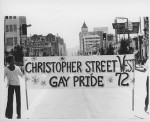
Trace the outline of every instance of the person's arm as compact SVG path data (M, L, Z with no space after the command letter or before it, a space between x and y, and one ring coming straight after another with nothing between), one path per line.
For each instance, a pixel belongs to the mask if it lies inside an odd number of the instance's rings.
M16 69L18 69L18 73L22 78L24 75L19 67Z
M4 83L7 75L6 67L4 70Z
M143 67L143 69L140 69L136 68L136 70L142 72L146 72L146 68Z
M138 68L135 70L142 72L146 72L148 70L149 66L148 62L149 63L148 59L145 64L146 65L141 66L144 68L142 69L138 69Z
M5 66L4 73L4 82L5 82L7 76L7 78L6 89L8 87L9 83L7 75L7 70Z

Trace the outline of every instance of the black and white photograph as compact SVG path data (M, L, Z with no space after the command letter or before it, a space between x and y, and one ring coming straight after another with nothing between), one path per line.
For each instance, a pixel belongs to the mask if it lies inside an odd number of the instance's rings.
M0 56L1 60L0 67L0 121L14 120L27 121L37 120L41 121L48 120L68 120L83 120L87 121L102 120L124 120L131 121L150 120L149 95L149 71L150 66L149 57L149 24L150 0L0 0L0 41L1 39Z

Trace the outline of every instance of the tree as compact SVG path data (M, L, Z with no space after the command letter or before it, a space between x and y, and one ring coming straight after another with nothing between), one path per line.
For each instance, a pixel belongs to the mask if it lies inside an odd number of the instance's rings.
M43 52L43 56L47 56L47 53L45 52Z
M100 54L103 55L104 55L104 51L105 52L102 46L100 49Z
M24 54L23 51L23 47L17 44L18 45L14 45L16 46L12 49L11 49L10 53L13 55L14 55L16 63L17 62L23 63L23 58Z
M114 55L114 49L111 44L110 44L106 51L106 55Z
M120 43L120 47L118 53L121 54L129 54L130 52L128 48L129 46L129 45L127 41L129 40L123 39L122 39Z

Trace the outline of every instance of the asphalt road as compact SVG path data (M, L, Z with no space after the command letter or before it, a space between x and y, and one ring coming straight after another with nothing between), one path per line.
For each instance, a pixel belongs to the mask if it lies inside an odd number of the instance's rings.
M141 72L136 71L135 73L135 77L136 81L135 80L134 101L134 111L132 111L132 89L124 88L113 88L91 89L38 89L32 89L28 90L28 94L29 110L27 110L26 101L26 96L24 79L21 78L21 92L22 98L21 96L22 104L22 118L25 119L27 118L32 119L140 119L134 115L141 116L139 117L144 116L144 103L146 92L146 74ZM6 106L7 96L7 88L4 86L7 84L2 83L3 86L1 90L2 91L1 118L5 118L4 115ZM15 99L14 100L14 114L13 118L16 118Z
M132 111L133 104L132 103L133 98L132 89L130 88L113 88L91 89L52 89L46 90L44 94L40 96L35 106L29 110L27 118L34 119L136 119L138 118L134 115L140 116L145 113L144 112L144 103L146 92L146 85L145 87L146 81L145 79L147 74L136 71L135 74L136 82L135 80L134 101L134 111Z

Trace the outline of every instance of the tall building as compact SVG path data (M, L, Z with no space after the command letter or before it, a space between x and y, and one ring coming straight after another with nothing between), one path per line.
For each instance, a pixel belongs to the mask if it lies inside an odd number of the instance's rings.
M66 44L64 43L64 39L60 37L57 35L56 39L58 40L58 44L59 56L66 56L67 55L66 52Z
M102 31L104 33L110 33L108 31L108 27L94 27L94 31L98 32L96 31Z
M4 21L4 50L10 51L13 47L17 44L24 46L25 46L26 42L25 42L27 38L27 34L22 33L22 24L26 24L26 17L24 16L5 16Z
M59 54L58 41L58 40L55 35L54 35L50 33L50 35L49 33L46 37L46 41L49 42L50 42L51 46L51 56L58 56Z
M92 53L99 50L102 45L103 47L103 32L98 29L99 30L95 29L94 31L90 32L89 33L88 28L86 24L85 23L84 21L82 28L81 27L81 32L79 33L80 47L80 54L83 55L89 55L87 54Z

